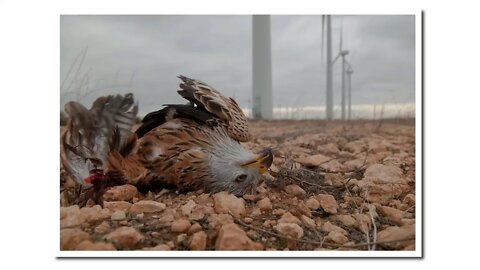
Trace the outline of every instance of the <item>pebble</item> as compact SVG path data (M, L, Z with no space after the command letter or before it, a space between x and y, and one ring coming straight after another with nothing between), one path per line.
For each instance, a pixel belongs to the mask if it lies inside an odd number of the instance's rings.
M256 217L261 215L262 213L260 209L261 208L255 207L250 214L251 217Z
M245 223L250 224L253 222L253 219L249 217L245 217L244 220Z
M348 151L352 153L358 153L362 151L365 146L366 148L366 143L360 140L355 140L357 141L353 141L346 143L343 147L343 149Z
M262 185L261 185L257 187L256 186L256 190L260 195L265 194L267 193L267 189Z
M409 206L410 206L410 207L415 205L415 195L413 194L408 194L404 197L403 202L403 203Z
M94 232L97 234L105 234L111 231L111 227L109 223L105 221L102 222L102 223L95 227Z
M328 154L335 154L339 152L339 149L336 143L329 143L318 147L317 149L320 151L324 152Z
M165 243L167 244L166 245L172 249L176 246L175 245L173 241L169 241Z
M297 217L293 216L290 212L286 212L286 213L282 215L282 216L278 221L279 224L284 223L294 223L300 225L301 223L301 222Z
M173 221L171 225L171 231L175 233L182 233L187 232L191 225L190 221L187 219L180 219Z
M384 158L382 162L385 165L399 167L401 167L402 162L400 158L399 157L387 156L389 157Z
M233 223L229 223L222 226L219 232L215 245L215 250L264 250L263 245L262 245L251 240L247 235L245 231L244 231L237 225Z
M397 167L380 164L373 164L367 168L364 174L364 180L381 183L400 184L406 182L402 178L403 173L401 169Z
M336 231L344 235L348 235L348 232L344 230L344 229L333 224L329 221L328 221L323 224L321 229L325 232L329 232Z
M330 231L326 238L331 240L336 243L340 244L344 244L348 242L348 238L345 235L338 231Z
M258 236L258 232L255 230L249 230L246 232L248 237L251 238L257 238Z
M225 214L229 213L233 214L237 218L241 216L245 215L245 203L243 198L239 198L234 195L227 192L220 192L213 195L214 201L214 209L216 213L221 214Z
M175 219L173 215L168 213L161 215L159 219L157 220L161 223L166 225L171 224L174 220Z
M401 227L396 226L392 226L378 232L377 241L381 242L386 241L400 240L410 238L415 238L415 224L405 225ZM381 247L399 250L409 246L415 243L415 239L410 241L403 241L383 243L379 245L383 246Z
M111 216L111 220L114 221L124 220L126 217L126 216L125 212L121 210L118 210L114 212Z
M332 195L326 194L320 194L315 197L318 202L319 202L321 207L325 210L325 212L332 214L337 214L337 211L338 205L335 199Z
M88 240L82 242L76 246L75 250L83 250L88 251L86 250L100 251L104 250L107 251L114 251L116 250L115 246L111 243L101 242L92 242Z
M81 214L80 209L78 205L72 205L74 206L65 207L61 207L60 210L60 226L61 228L66 227L71 227L80 225L85 222L85 216Z
M257 201L261 198L260 197L256 195L252 194L244 194L243 197L246 201L256 202Z
M134 248L139 241L145 238L144 237L144 236L132 227L119 227L105 236L106 239L111 241L113 242L118 246L122 248L130 249Z
M274 209L272 212L272 214L274 214L276 216L281 216L286 213L286 210L281 208L276 208L278 209Z
M320 204L314 197L310 197L305 203L308 208L312 210L316 210L316 209L320 208Z
M204 205L196 205L196 206L192 212L189 216L189 219L193 221L197 221L202 219L206 216L204 215L215 213L214 209L210 206Z
M314 220L304 215L302 215L300 219L301 219L302 223L308 228L312 229L312 230L316 229L316 225Z
M296 206L295 209L300 213L297 215L301 215L301 214L305 215L309 217L312 217L312 213L311 209L306 206L306 205L303 201L299 201Z
M298 196L305 195L306 193L306 191L304 190L299 186L295 184L290 184L292 185L287 185L284 189L287 193L291 195Z
M157 202L152 200L142 200L133 204L130 209L129 212L133 214L146 213L150 213L159 212L165 210L166 206L164 203Z
M63 250L75 250L77 246L78 245L82 242L86 240L89 240L90 238L89 234L85 232L78 228L65 228L67 229L62 229L60 232L60 249Z
M135 186L128 184L125 185L115 186L108 189L103 195L104 202L105 201L129 201L133 199L137 194L137 189Z
M131 203L124 201L104 201L103 204L103 208L108 209L113 212L120 210L126 212L128 212L130 208L132 205Z
M331 157L325 156L321 154L315 154L317 155L312 155L300 158L299 157L296 161L303 165L307 167L317 167L331 159Z
M209 224L209 228L214 229L216 229L226 224L233 223L234 221L232 216L228 214L212 214L208 219Z
M275 220L265 220L263 224L261 224L265 227L270 228L276 225L277 223L277 221Z
M298 224L292 223L280 223L276 225L275 228L278 232L282 234L296 239L300 239L304 234L303 230Z
M345 166L338 161L339 160L334 159L320 165L319 167L328 172L340 172L344 170Z
M402 178L403 171L399 168L394 166L389 166L381 164L373 164L367 168L364 174L364 178L358 182L358 185L362 191L362 195L364 198L372 203L378 203L384 205L386 205L399 196L410 189L407 180Z
M338 187L343 187L345 183L345 179L343 178L341 174L337 173L327 173L325 176L325 182L327 182L331 185Z
M405 218L401 220L403 226L404 225L414 225L415 223L415 219L411 218Z
M369 231L371 223L371 218L365 214L360 214L356 213L358 214L353 214L353 216L356 220L356 225L354 226L362 232L365 233L368 231Z
M189 216L192 212L192 211L195 207L197 204L192 200L190 200L182 206L181 207L181 211L184 216Z
M356 220L350 215L336 215L335 217L337 221L338 221L343 225L347 227L351 227L355 226L356 222Z
M91 207L84 207L80 209L80 215L84 217L86 222L95 222L103 220L110 218L111 212L110 214L110 210L106 209L104 209L99 205L95 205Z
M380 214L386 218L391 221L396 225L402 225L402 218L406 217L404 215L405 212L391 207L385 206L378 206L377 209L379 213Z
M188 230L187 234L190 235L191 235L202 230L202 226L198 223L194 223L193 226L192 224Z
M272 204L269 198L267 197L265 197L256 203L256 204L259 208L259 209L263 211L270 210L273 208Z
M344 167L345 166L347 170L351 171L359 169L364 165L365 159L360 158L358 159L350 160L344 163Z
M204 250L206 249L207 239L207 234L203 231L199 231L192 235L192 236L190 240L189 245L190 250Z
M176 241L177 245L184 245L184 244L188 237L187 234L183 233L178 235L177 236Z

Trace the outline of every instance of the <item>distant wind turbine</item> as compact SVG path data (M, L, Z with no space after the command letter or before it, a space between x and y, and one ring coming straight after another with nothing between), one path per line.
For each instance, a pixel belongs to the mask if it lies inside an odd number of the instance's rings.
M332 68L333 64L332 59L332 50L331 27L331 15L323 15L322 20L322 61L323 63L323 39L324 33L323 29L327 28L326 29L326 57L327 55L326 64L326 116L327 120L333 120L333 75Z
M352 90L351 76L353 73L354 72L352 67L351 63L347 62L348 67L346 71L348 80L348 120L351 120L351 88ZM353 56L352 58L352 63L353 61Z
M341 85L342 91L341 100L341 116L342 120L345 120L346 112L346 99L345 78L345 73L346 61L345 56L349 54L348 50L343 50L343 22L342 20L340 32L341 30L340 37L339 48L339 52L335 59L334 59L333 63L335 63L337 59L341 57L342 59L342 64Z

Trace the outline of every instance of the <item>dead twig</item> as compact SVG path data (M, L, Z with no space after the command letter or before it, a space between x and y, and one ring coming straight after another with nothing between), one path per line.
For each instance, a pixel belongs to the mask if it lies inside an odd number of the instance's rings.
M371 207L369 207L369 213L371 220L373 228L373 242L376 242L377 240L377 229L374 218L372 212ZM372 245L372 250L375 250L376 246L374 245Z
M325 187L324 186L317 184L302 180L299 178L295 176L289 175L284 175L287 177L299 182L304 183L310 185L316 186L321 188Z
M304 243L315 244L321 246L339 247L350 248L364 247L365 246L380 244L396 242L401 242L415 240L415 238L413 237L402 239L394 240L378 241L376 242L362 243L347 245L338 244L330 243L326 243L323 241L319 242L319 241L306 240L302 239L297 239L284 235L265 230L245 223L238 219L234 217L235 222L247 228L262 232L266 234L272 235L272 236L284 238L288 240L296 241Z

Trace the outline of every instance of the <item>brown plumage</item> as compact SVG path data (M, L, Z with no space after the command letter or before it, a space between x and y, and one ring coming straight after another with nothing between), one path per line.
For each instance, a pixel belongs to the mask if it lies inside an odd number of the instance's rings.
M272 163L273 157L271 150L267 149L260 153L255 154L241 146L239 141L247 141L250 137L247 119L238 105L233 99L227 98L213 88L202 82L185 77L178 76L183 82L180 86L179 94L191 103L184 105L167 105L161 110L150 113L143 118L142 123L135 133L122 137L113 132L110 137L110 142L109 152L105 155L107 167L106 172L120 171L130 183L142 186L148 186L160 184L174 186L182 191L202 189L208 192L229 191L237 195L241 195L254 190L258 183L261 174L265 172Z
M225 128L230 137L238 141L244 142L249 140L250 138L247 119L243 112L234 99L226 97L212 87L200 81L191 79L184 76L178 76L183 82L180 86L181 90L177 91L181 96L209 112L217 117L217 121Z

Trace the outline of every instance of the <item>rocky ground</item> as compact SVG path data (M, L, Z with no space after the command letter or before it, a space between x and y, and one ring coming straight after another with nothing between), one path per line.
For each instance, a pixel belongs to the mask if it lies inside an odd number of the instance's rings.
M274 149L275 156L274 163L256 193L239 198L225 192L207 194L200 191L180 195L174 190L162 190L144 193L138 191L136 187L129 185L116 186L108 190L103 196L103 202L100 206L90 202L87 206L71 205L66 198L69 189L63 176L61 185L60 232L61 250L332 250L415 250L415 133L414 120L406 120L341 122L309 121L256 121L251 123L254 140L244 145L254 150L260 150L268 146Z

